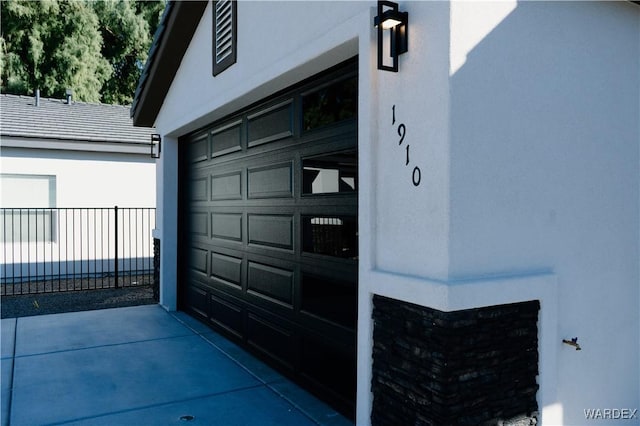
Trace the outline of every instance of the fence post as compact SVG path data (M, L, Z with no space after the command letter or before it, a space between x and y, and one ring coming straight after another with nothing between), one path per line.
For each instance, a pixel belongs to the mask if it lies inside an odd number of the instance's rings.
M119 276L118 263L118 207L117 204L114 208L115 214L115 222L114 226L115 230L114 236L115 234L115 275L115 288L119 288L118 280Z

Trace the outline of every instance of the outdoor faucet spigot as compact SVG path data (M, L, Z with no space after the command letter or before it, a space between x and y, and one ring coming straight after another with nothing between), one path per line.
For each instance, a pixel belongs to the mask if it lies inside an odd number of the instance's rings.
M578 338L576 337L569 340L563 339L563 343L575 347L576 350L581 350L581 348L579 344L577 342Z

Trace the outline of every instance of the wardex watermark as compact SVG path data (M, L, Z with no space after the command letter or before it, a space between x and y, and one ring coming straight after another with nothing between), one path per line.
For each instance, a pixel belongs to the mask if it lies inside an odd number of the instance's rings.
M638 413L638 409L622 408L608 408L602 409L599 408L595 409L584 409L584 414L586 419L590 420L609 419L624 420L628 420L637 419Z

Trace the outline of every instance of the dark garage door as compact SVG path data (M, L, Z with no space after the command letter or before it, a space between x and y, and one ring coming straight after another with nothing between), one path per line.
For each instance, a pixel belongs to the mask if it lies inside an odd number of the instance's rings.
M182 308L224 333L272 364L346 414L352 416L355 399L358 235L357 206L357 77L353 60L180 140L181 188L179 213L181 244L180 304Z

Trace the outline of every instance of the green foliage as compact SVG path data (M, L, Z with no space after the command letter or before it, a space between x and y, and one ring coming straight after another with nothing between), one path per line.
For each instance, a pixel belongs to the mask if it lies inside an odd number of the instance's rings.
M94 3L94 7L100 21L100 30L104 41L103 54L110 64L113 72L113 77L106 82L102 93L104 102L109 103L126 104L131 102L152 41L154 32L164 7L164 2L137 2L118 0L106 0Z
M0 73L2 93L32 94L36 88L41 89L41 96L63 98L68 87L73 90L74 98L82 101L127 104L132 101L137 82L146 59L153 35L165 5L164 1L135 2L124 0L84 1L70 0L43 0L39 1L3 0L0 4L1 9L0 62L2 66Z

